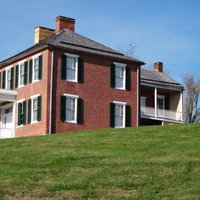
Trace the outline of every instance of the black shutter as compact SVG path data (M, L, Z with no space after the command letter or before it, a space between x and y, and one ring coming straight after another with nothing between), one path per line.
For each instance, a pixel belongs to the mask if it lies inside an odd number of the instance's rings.
M84 104L83 99L78 98L77 101L77 123L79 124L83 124L84 120Z
M42 55L40 55L39 58L39 74L38 79L41 80L42 78L42 68L43 62Z
M27 60L24 64L24 85L28 84L27 83L27 79L28 73L27 75L28 69L28 62Z
M22 103L23 106L22 111L23 109L22 118L22 122L24 126L26 123L26 101L23 101L23 105Z
M131 107L128 105L126 105L126 125L124 126L128 127L131 127Z
M129 90L130 92L131 88L131 71L129 66L126 66L126 81L125 79L126 83L126 90Z
M31 104L31 99L29 99L28 102L28 124L32 123L31 122L31 109L32 111Z
M33 61L32 58L29 62L29 83L32 83L32 65Z
M22 123L21 117L22 107L22 103L18 103L18 123L17 123L19 127Z
M12 67L11 70L11 82L10 89L13 90L14 88L14 67Z
M115 104L114 103L110 103L110 127L113 127L111 128L115 127Z
M84 62L82 58L78 58L78 81L79 83L83 83L84 81Z
M66 69L67 65L66 67L67 61L67 56L66 55L62 55L61 58L61 78L62 80L66 80Z
M41 110L42 106L42 96L39 96L37 100L38 100L38 105L37 118L38 121L41 121L41 112L42 108Z
M66 119L65 115L66 117L66 96L61 96L60 101L60 118L62 122L65 122L65 117Z
M3 71L2 86L2 88L5 89L5 83L6 75L6 71Z
M115 66L116 65L112 64L110 66L110 86L113 88L115 88Z
M15 84L15 88L18 88L18 83L19 69L19 65L16 66L16 71Z

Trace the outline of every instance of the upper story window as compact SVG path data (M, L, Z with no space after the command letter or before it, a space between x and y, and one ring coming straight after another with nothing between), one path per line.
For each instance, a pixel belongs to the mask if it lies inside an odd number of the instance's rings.
M115 88L116 89L126 90L130 90L131 83L131 79L130 68L124 64L120 63L115 63L111 65L111 87Z
M11 88L11 69L8 69L6 72L6 89L10 90Z
M35 82L42 79L42 70L43 62L43 58L41 54L39 54L34 56L33 56L31 60L29 62L29 83Z
M12 67L8 67L4 72L3 70L2 84L2 88L5 89L11 90L13 89L14 79L14 68Z
M24 60L24 61L19 62L15 69L16 70L15 77L15 88L17 88L23 86L27 84L27 75L28 65L28 61Z
M78 55L68 54L64 54L66 55L62 55L61 70L61 79L64 80L74 82L83 82L84 71L83 70L83 59L79 58L79 56Z
M33 81L39 80L39 57L35 57L37 58L33 58Z

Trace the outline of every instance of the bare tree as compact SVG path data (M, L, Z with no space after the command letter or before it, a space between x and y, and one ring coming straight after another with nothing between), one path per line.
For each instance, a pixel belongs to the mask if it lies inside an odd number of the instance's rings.
M200 120L200 107L199 103L200 87L200 80L195 77L196 76L189 74L191 75L188 75L184 76L183 81L184 81L185 93L185 121L186 123L190 123L199 122Z
M135 53L135 48L133 44L132 43L128 44L125 48L119 47L118 46L118 51L126 55L133 57Z

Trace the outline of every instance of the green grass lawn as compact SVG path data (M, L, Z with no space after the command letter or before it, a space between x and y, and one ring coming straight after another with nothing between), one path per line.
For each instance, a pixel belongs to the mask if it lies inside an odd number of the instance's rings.
M0 140L0 199L11 199L28 200L45 199L49 200L60 199L126 199L149 200L153 199L176 200L200 200L200 124L182 125L132 128L122 129L109 129L94 131L87 131L46 136Z

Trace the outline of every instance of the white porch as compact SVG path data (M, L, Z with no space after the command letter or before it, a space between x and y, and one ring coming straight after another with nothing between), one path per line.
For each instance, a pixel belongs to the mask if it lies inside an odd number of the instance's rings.
M162 122L183 123L183 91L178 91L168 90L164 88L150 87L147 88L149 94L150 94L148 97L142 96L141 97L141 105L140 114L141 118L162 121ZM150 95L151 98L150 104L148 100L148 105L147 102ZM145 88L145 86L142 87Z
M0 139L7 138L11 138L15 137L15 118L16 102L16 98L17 92L12 90L10 90L0 89Z

